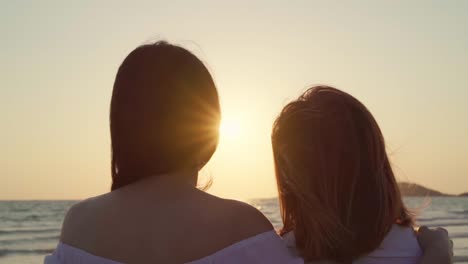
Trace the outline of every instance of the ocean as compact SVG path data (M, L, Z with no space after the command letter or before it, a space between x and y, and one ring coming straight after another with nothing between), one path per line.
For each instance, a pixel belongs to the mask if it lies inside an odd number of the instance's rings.
M66 211L77 201L0 201L0 263L16 263L21 264L42 263L44 255L53 251L58 241L62 222ZM446 228L449 232L454 244L455 259L456 263L468 263L468 197L435 197L431 198L406 198L405 202L409 208L414 208L421 213L417 219L418 225L426 225L432 227L440 226ZM249 202L264 213L277 229L281 226L281 219L279 213L277 199L254 199Z

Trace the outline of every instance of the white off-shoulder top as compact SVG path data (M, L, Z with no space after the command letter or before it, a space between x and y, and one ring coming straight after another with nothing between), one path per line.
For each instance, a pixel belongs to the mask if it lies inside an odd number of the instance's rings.
M419 263L423 253L420 247L413 229L409 227L404 227L397 225L393 225L393 226L380 245L377 249L365 256L364 256L352 262L355 264L415 264ZM290 232L283 236L284 241L293 253L297 254L294 234Z
M240 263L247 264L303 264L303 260L288 250L281 238L272 230L248 238L231 245L213 254L197 260L187 263L188 264L216 264L220 263L227 264L236 264ZM45 257L44 264L80 264L84 263L91 264L122 264L119 262L93 255L82 250L60 242L53 253Z

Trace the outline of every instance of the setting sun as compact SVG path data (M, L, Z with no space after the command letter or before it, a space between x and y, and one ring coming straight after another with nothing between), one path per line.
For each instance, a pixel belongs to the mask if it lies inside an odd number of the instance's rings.
M241 132L241 126L239 121L235 119L231 118L227 117L229 118L223 118L220 125L220 137L223 139L232 139L237 138L240 136Z

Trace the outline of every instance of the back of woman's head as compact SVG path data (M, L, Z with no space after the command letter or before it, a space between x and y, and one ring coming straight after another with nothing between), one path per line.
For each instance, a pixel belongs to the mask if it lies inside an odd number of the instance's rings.
M132 51L123 62L119 69L115 80L112 97L110 115L110 124L112 147L112 190L116 189L149 176L170 173L186 169L201 168L209 161L217 146L220 109L217 91L213 80L208 70L198 58L188 51L180 47L163 42L140 46Z
M298 249L306 260L330 259L335 261L348 262L377 248L393 224L412 225L412 220L402 202L401 196L385 150L384 138L374 118L364 105L347 93L330 87L318 86L308 90L298 99L285 106L273 126L272 141L280 204L284 226L282 232L294 231Z

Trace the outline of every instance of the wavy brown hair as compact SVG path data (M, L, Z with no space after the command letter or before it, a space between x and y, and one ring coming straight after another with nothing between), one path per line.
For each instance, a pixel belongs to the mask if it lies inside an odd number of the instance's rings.
M355 259L377 248L394 223L410 227L413 223L412 217L405 207L385 149L384 138L376 121L365 106L349 94L329 86L317 86L309 89L296 100L286 105L274 123L272 135L272 142L281 213L284 225L281 230L282 234L292 231L295 235L297 248L306 261L329 260L350 263Z

